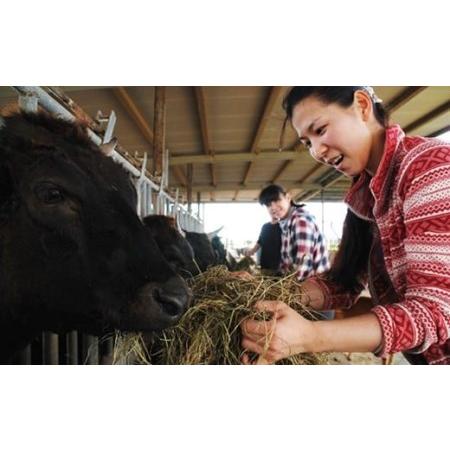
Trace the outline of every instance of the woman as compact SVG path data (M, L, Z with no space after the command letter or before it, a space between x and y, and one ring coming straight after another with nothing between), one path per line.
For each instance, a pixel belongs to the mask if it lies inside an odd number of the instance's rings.
M439 140L419 137L406 137L398 125L389 126L387 116L381 102L370 87L294 87L283 101L286 116L314 158L353 179L353 184L345 199L349 208L340 249L329 272L309 279L303 283L305 303L318 310L351 307L367 282L375 305L368 314L342 320L310 322L281 302L259 302L256 308L273 313L269 322L246 321L242 325L244 349L263 355L269 363L297 353L330 351L371 352L383 357L401 350L412 364L450 364L450 145Z
M280 262L280 271L285 274L296 271L298 281L302 281L312 275L321 273L329 268L329 261L324 239L314 217L305 209L304 205L298 205L293 202L289 193L285 192L282 186L272 184L265 187L259 194L259 203L265 206L269 214L278 220L281 233Z

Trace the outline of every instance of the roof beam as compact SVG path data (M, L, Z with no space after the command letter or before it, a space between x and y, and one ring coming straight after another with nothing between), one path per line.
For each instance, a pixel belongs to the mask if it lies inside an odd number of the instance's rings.
M281 168L280 168L272 179L271 182L271 184L275 184L293 163L293 161L291 160L289 160L284 163L283 164Z
M150 143L153 148L153 132L146 120L143 116L139 109L132 99L126 91L124 87L116 87L112 89L114 94L119 101L120 102L146 139L148 143Z
M272 87L267 97L260 119L259 119L257 128L254 135L250 149L250 152L256 154L256 155L260 153L259 144L262 136L268 121L272 113L278 99L284 88L280 86ZM244 185L246 184L252 167L252 162L250 162L247 167L242 183Z
M113 93L120 103L124 108L129 116L139 129L146 140L150 145L152 149L154 140L153 132L148 123L141 112L124 87L115 87L111 89ZM186 177L181 175L179 170L174 170L174 173L179 182L186 186L187 182Z
M305 202L315 197L322 192L329 189L333 185L337 183L342 177L343 175L339 174L339 175L335 177L335 178L328 182L323 184L320 189L314 190L311 193L311 189L307 190L305 194L300 196L297 200L300 200ZM336 173L333 168L332 170Z
M198 87L194 87L194 91L195 95L197 108L199 117L202 139L204 153L207 155L215 155L211 147L209 138L208 129L207 117L206 110L206 103L205 98L204 91L203 87L196 86ZM214 163L209 164L212 185L215 186L217 184Z
M437 117L447 112L448 113L450 109L450 101L446 102L413 122L404 128L405 133L408 133L431 121Z
M437 137L441 135L450 131L450 125L448 125L443 128L435 131L426 136L428 137Z
M172 167L173 172L176 177L181 184L181 187L187 187L188 183L187 177L180 166L176 166Z
M276 174L273 178L271 182L273 183L277 183L289 168L294 164L295 160L291 160L289 161L288 161L278 170ZM292 145L288 147L284 150L282 151L292 151L297 150L299 153L303 151L301 150L306 150L304 146L301 144L299 140L295 140L297 141Z
M239 191L260 190L264 187L264 183L256 182L249 183L244 187L241 186L239 182L230 182L226 183L220 183L213 187L208 184L200 185L202 184L192 184L192 191L211 192L212 195L214 192L225 191L233 191L237 190ZM311 190L316 189L320 189L321 185L317 183L306 184L302 184L298 182L288 183L287 186L291 189L307 189ZM174 186L175 188L181 186Z
M170 159L170 166L189 164L200 164L222 162L252 162L266 160L280 161L285 160L293 160L300 159L301 155L299 152L294 151L286 152L271 151L267 152L263 152L256 154L247 152L233 153L228 152L219 154L215 153L214 155L201 155L171 156Z
M403 90L400 94L393 98L386 106L387 112L391 113L397 110L416 96L421 92L427 88L426 86L409 86Z
M320 164L317 164L310 170L299 180L296 182L302 187L302 191L301 195L303 195L303 192L307 190L308 189L303 187L306 180L314 174L324 167L324 165L319 163ZM322 185L318 184L319 188L318 193L323 188ZM298 194L296 199L302 198Z
M284 88L279 86L276 86L271 88L266 100L265 105L260 118L258 122L258 125L254 135L250 149L250 152L256 155L260 154L259 142L269 119L273 111L273 109L278 99ZM243 180L241 184L246 185L254 160L251 160L247 166ZM237 198L239 192L239 188L235 193L233 198L234 202Z

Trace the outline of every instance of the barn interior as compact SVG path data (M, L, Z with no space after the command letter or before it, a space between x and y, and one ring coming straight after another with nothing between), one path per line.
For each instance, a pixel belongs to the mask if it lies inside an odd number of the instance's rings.
M269 183L281 183L298 202L341 202L351 182L336 171L314 161L289 126L282 137L284 114L281 106L283 98L290 88L286 86L173 86L161 87L139 86L112 86L0 87L0 108L5 111L18 107L31 110L42 108L54 114L82 120L90 126L93 141L107 143L116 138L115 156L140 180L140 214L160 213L177 215L181 225L192 230L204 231L204 218L198 205L211 203L230 204L255 202L261 189ZM439 136L450 131L450 93L447 86L374 86L375 93L384 101L393 122L397 123L409 134L427 136ZM52 364L61 360L63 349L71 349L65 359L66 363L100 363L111 351L113 342L106 340L99 343L91 335L78 338L76 332L64 337L46 332L40 345L42 349L42 362ZM32 362L31 346L22 356L25 363Z
M297 139L294 131L288 126L281 143L280 139L284 116L281 104L289 86L173 86L161 87L139 86L63 86L40 88L77 117L87 118L95 132L103 137L109 119L116 121L112 133L119 141L119 152L138 169L145 163L148 175L159 184L165 168L164 186L173 198L178 190L179 203L226 203L255 202L261 188L270 183L282 183L298 201L341 201L350 181L329 168L315 162ZM450 92L447 86L374 86L375 93L382 99L394 122L399 124L409 135L436 136L449 131ZM0 87L0 108L17 103L20 93L26 93L25 88Z

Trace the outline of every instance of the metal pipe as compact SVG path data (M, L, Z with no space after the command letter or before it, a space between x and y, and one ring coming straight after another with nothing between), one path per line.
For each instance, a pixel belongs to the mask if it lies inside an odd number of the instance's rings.
M57 116L72 122L75 121L75 116L42 88L38 86L13 86L12 88L22 96L29 97L36 97L43 108ZM123 165L130 173L136 177L141 177L141 171L134 166L120 154L114 150L112 156L115 161ZM166 198L170 203L175 203L175 200L155 183L144 175L142 178L143 182L147 183L153 189L158 192L160 196ZM92 142L99 146L102 142L102 138L88 128L87 132ZM193 216L194 220L199 220Z
M59 362L59 348L58 335L54 333L50 332L44 332L42 336L43 361L43 364L52 365L57 365Z
M66 364L71 365L78 365L78 331L72 331L66 334Z

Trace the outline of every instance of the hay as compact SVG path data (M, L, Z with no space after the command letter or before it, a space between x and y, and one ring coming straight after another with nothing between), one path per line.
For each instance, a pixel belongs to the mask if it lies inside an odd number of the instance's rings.
M242 271L246 270L252 272L254 272L256 268L256 264L253 258L252 258L248 256L245 256L238 261L237 261L233 268L233 270L238 271Z
M247 318L265 319L264 314L254 310L252 306L259 300L282 300L306 318L316 320L317 314L305 308L299 301L302 294L294 275L283 278L275 278L259 276L249 281L235 278L224 266L214 267L192 279L190 283L194 294L194 305L190 307L177 325L158 334L148 335L130 335L119 337L116 343L114 354L114 363L135 362L143 364L167 364L172 365L195 364L240 364L243 350L240 344L241 339L240 324ZM305 353L282 360L277 364L327 364L327 355Z

